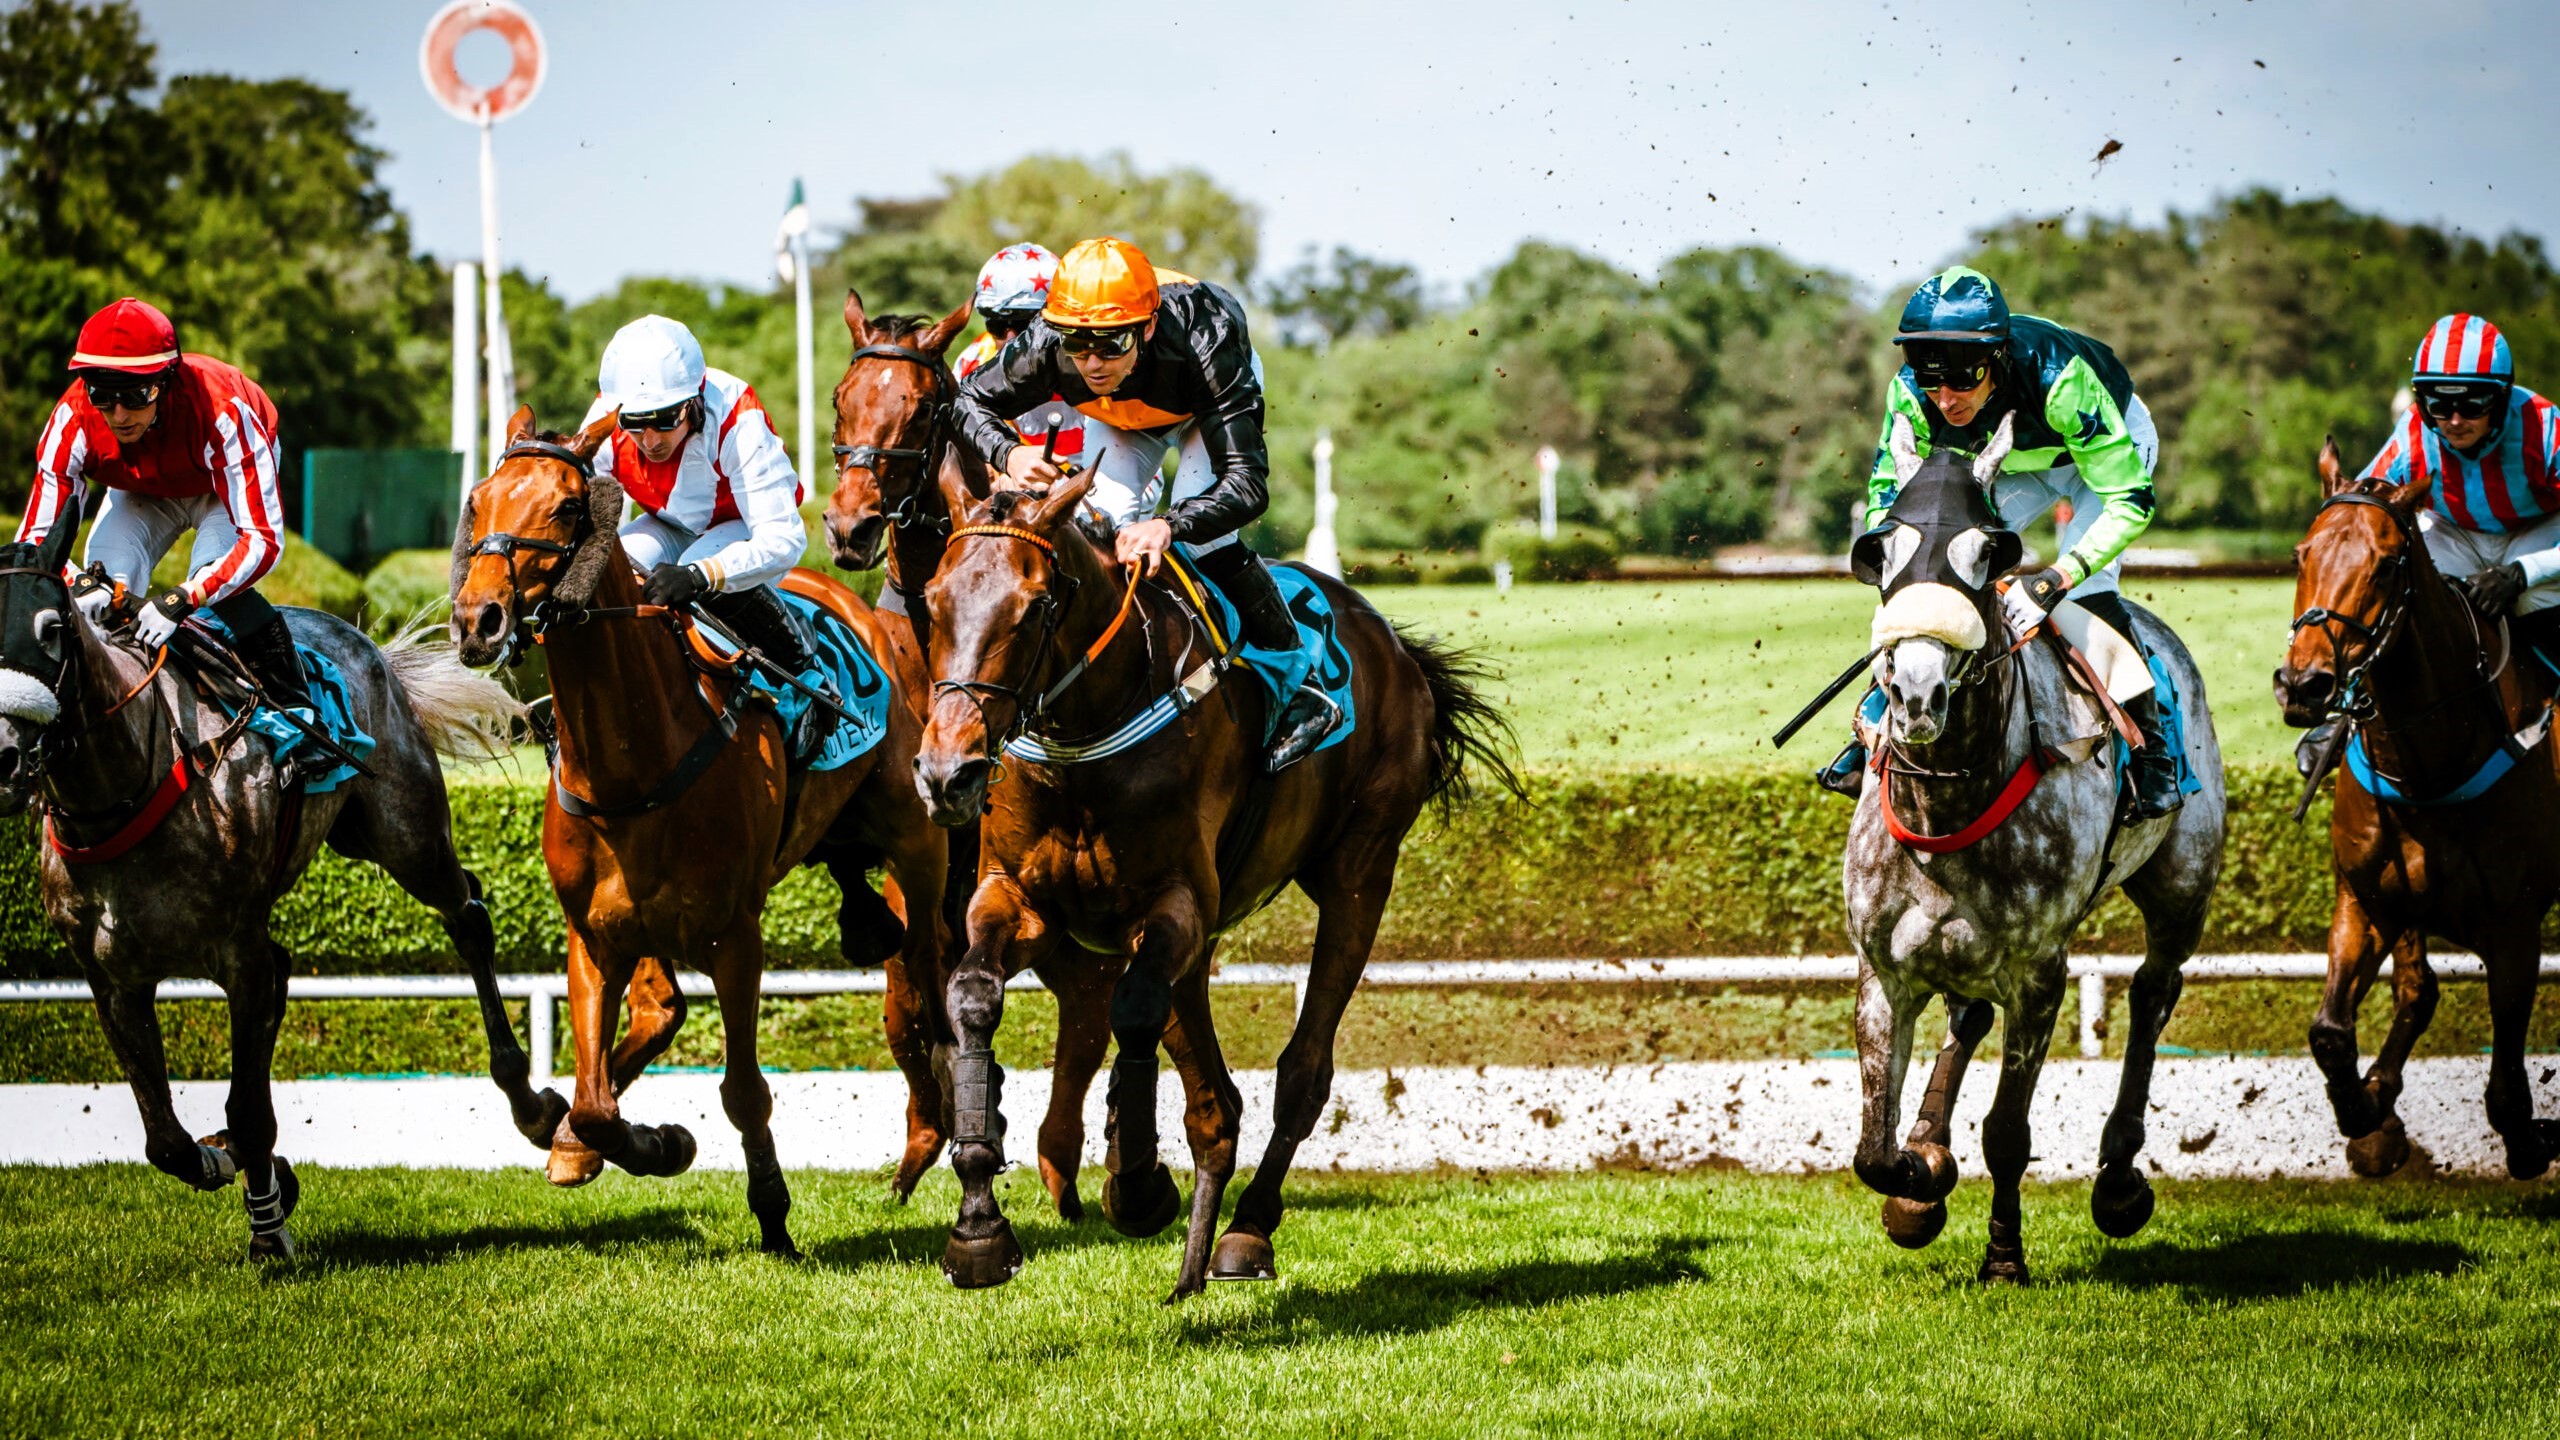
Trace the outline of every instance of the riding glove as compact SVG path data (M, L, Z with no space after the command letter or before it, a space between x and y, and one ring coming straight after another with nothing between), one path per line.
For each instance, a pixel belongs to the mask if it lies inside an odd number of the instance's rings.
M2509 562L2473 574L2461 582L2473 606L2485 615L2504 613L2527 586L2521 563Z
M2002 610L2010 629L2014 634L2024 635L2043 622L2054 606L2059 603L2070 587L2067 579L2058 567L2048 567L2038 572L2013 581L2002 593Z
M113 623L112 609L118 597L116 584L100 569L79 576L71 587L73 602L78 611L93 625L104 629Z
M673 608L681 608L710 588L707 580L697 568L689 564L661 563L652 570L644 582L644 598L648 603Z
M172 588L155 597L142 611L135 621L135 634L143 645L154 648L165 646L196 607L182 589Z

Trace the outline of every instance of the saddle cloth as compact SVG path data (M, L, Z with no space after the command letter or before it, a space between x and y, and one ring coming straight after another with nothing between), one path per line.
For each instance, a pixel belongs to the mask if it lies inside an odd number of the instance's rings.
M886 734L891 691L884 671L853 631L812 600L776 586L785 605L794 613L816 659L815 667L798 677L814 686L831 687L846 713L811 754L793 753L793 766L810 771L828 771L845 766L877 746ZM817 702L796 688L760 677L757 690L771 698L784 735L796 738L802 734L801 719ZM709 626L699 632L708 647L724 655L733 651Z
M1341 721L1316 748L1320 751L1341 743L1355 730L1351 660L1337 633L1333 605L1312 576L1298 564L1284 563L1268 567L1297 626L1299 644L1286 652L1242 643L1238 613L1227 597L1201 575L1189 547L1177 544L1171 553L1185 573L1170 586L1195 611L1202 597L1216 610L1206 618L1214 634L1264 685L1270 699L1263 716L1266 741L1284 706L1303 684L1313 683L1341 712Z
M343 674L330 657L298 644L296 649L316 714L304 713L337 744L360 761L370 755L378 742L358 724ZM262 705L247 727L267 740L277 763L298 762L304 794L330 792L358 774L355 769L321 749L302 730ZM228 651L234 638L226 625L210 611L198 611L188 622L211 633Z

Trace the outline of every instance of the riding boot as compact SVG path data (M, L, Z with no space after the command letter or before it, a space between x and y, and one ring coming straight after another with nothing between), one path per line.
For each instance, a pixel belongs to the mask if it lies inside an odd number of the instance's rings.
M1825 790L1856 800L1861 797L1870 753L1862 742L1854 739L1832 761L1817 770L1814 777L1818 785Z
M2319 763L2322 752L2345 722L2341 717L2331 715L2309 728L2295 747L2296 767L2298 772L2307 779Z
M795 676L811 669L814 662L810 650L784 602L770 585L760 585L739 591L707 595L699 602L721 626L743 643L753 647Z
M2131 794L2124 807L2127 823L2140 823L2173 814L2182 807L2184 798L2179 781L2177 756L2171 752L2157 691L2149 691L2122 705L2141 733L2142 745L2132 758Z
M312 709L299 651L281 614L270 609L270 619L260 628L243 632L235 631L233 650L258 679L269 704L279 709Z
M2534 611L2513 613L2509 619L2509 631L2520 658L2530 657L2544 672L2545 679L2560 675L2560 607L2550 607Z
M1276 773L1315 750L1340 722L1342 711L1319 686L1309 683L1301 685L1277 720L1266 760L1266 771Z
M1196 567L1235 605L1241 618L1242 641L1255 647L1284 653L1295 650L1299 643L1298 628L1263 560L1239 542L1199 554Z

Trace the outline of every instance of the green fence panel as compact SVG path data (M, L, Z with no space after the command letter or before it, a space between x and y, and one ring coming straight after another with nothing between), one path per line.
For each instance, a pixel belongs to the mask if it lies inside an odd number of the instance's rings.
M448 450L363 450L315 448L304 452L302 514L304 539L360 575L378 558L394 550L444 547L451 543L459 499L459 454Z

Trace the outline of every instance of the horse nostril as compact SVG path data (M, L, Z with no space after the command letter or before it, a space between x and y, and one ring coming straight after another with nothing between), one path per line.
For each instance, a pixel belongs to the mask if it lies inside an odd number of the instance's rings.
M496 602L491 602L481 606L474 619L474 634L484 641L494 641L502 636L506 627L506 617L504 607Z
M2325 671L2313 671L2294 677L2290 687L2296 698L2305 703L2316 705L2325 703L2334 693L2335 677Z
M14 745L0 746L0 782L14 777L18 770L21 756L19 747Z

